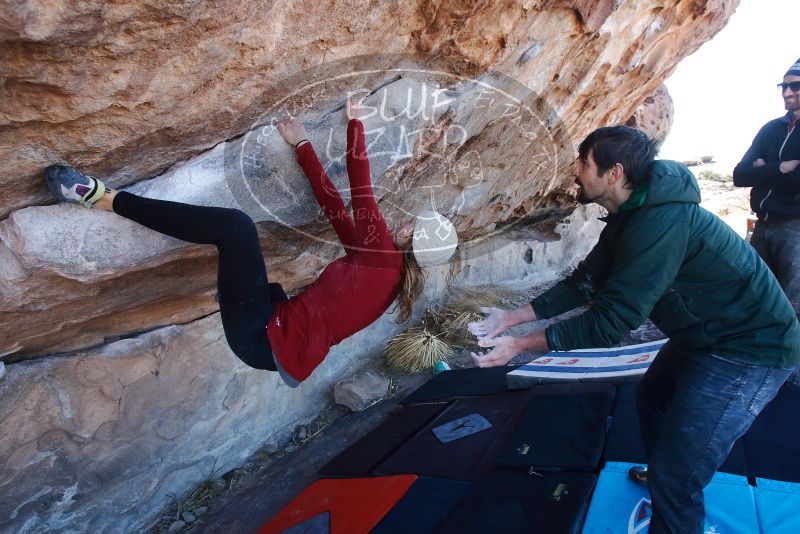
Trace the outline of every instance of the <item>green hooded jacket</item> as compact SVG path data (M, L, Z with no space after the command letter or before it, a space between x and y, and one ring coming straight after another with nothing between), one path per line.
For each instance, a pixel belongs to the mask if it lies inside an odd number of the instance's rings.
M773 275L751 246L716 216L699 206L700 192L694 176L685 166L673 161L657 160L651 166L649 184L636 189L616 214L611 214L597 244L571 275L531 303L538 318L550 318L590 302L589 309L583 314L547 327L546 337L551 350L570 350L589 347L610 347L619 343L625 334L641 325L648 317L680 348L706 351L737 361L774 367L793 368L800 364L800 326L791 305Z

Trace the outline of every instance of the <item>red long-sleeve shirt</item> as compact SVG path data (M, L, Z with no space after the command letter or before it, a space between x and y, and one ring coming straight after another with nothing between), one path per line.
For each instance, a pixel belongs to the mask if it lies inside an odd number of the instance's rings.
M345 248L346 255L327 266L318 279L293 298L276 304L274 313L267 326L267 335L274 354L285 371L301 382L323 361L332 346L370 325L385 312L396 298L402 267L402 255L396 248L373 194L362 122L349 120L347 134L347 169L350 183L354 221L339 194L322 167L310 143L306 143L297 149L297 159L309 180L316 198Z

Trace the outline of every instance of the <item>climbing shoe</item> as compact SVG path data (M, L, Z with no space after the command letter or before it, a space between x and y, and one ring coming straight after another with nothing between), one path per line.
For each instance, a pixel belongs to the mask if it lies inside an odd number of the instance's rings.
M641 466L634 466L629 469L628 474L629 478L636 483L643 486L647 486L647 467Z
M89 207L102 198L107 190L103 182L93 177L85 175L71 167L62 165L50 165L44 171L45 181L50 191L59 201L82 204Z

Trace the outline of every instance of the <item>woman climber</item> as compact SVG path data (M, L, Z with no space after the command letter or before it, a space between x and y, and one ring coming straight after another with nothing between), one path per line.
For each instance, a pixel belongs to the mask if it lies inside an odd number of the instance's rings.
M317 280L289 300L279 284L269 282L254 221L240 210L215 207L204 207L141 197L128 192L110 190L99 180L62 165L48 166L44 172L47 186L57 199L111 211L163 234L191 243L216 245L219 254L218 289L221 319L228 344L236 356L251 367L279 372L285 382L295 388L324 360L331 347L373 323L397 300L400 321L407 321L424 284L423 273L412 252L414 220L407 221L392 235L373 196L362 121L353 115L362 108L348 104L347 150L346 162L352 195L353 219L320 163L301 123L295 119L279 121L277 127L282 137L295 148L297 160L308 178L315 196L345 249L346 255L328 265ZM445 245L449 255L456 246Z

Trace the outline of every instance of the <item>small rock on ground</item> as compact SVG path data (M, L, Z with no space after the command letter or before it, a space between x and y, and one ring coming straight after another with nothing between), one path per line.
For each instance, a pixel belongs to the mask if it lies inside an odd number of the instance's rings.
M309 433L307 428L304 424L299 426L294 429L293 437L294 441L301 442L307 439Z
M390 383L389 378L373 371L367 371L356 376L339 381L334 387L334 401L338 404L345 406L354 412L363 410L378 400L383 398L388 394Z

